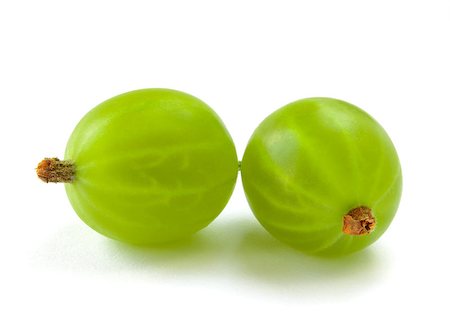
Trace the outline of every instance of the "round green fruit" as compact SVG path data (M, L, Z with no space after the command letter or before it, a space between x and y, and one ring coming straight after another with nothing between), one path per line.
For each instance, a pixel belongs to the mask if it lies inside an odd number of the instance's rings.
M386 230L394 217L401 197L402 179L400 163L395 149L387 133L371 116L359 108L346 102L329 98L311 98L297 101L281 108L265 119L254 132L246 148L241 167L242 179L247 199L257 219L276 238L308 254L331 256L343 255L363 249L377 240Z
M233 191L238 171L238 162L234 144L224 125L214 111L199 99L182 92L165 89L144 89L126 93L112 98L102 103L89 112L77 125L67 144L64 161L49 159L42 161L38 167L38 174L45 182L66 182L66 192L73 207L81 219L92 228L102 234L111 238L136 244L153 244L181 239L205 227L223 210Z

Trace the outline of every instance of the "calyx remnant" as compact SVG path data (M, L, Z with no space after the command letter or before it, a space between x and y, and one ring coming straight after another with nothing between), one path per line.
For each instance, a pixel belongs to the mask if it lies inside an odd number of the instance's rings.
M375 217L372 214L371 209L365 206L361 206L351 210L345 215L343 217L343 226L342 230L345 234L354 235L366 235L370 233L375 229L376 223Z

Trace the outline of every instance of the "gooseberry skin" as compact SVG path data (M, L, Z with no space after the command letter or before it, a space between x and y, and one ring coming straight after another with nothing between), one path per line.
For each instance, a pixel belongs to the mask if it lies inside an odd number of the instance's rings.
M197 98L182 92L166 89L143 89L122 94L101 103L84 116L73 132L66 147L65 159L75 163L75 180L65 184L67 196L79 217L93 229L110 238L135 244L151 245L181 239L207 226L223 209L231 196L237 178L238 164L235 146L223 123L212 109Z
M247 199L256 218L273 236L299 250L311 255L334 256L345 255L362 249L376 241L386 230L394 217L400 201L402 186L401 166L394 146L384 129L369 115L358 107L340 100L329 98L308 98L286 105L269 116L257 127L246 148L241 165L242 181ZM350 235L343 232L343 218L350 210L362 206L370 208L376 220L375 230L367 235Z

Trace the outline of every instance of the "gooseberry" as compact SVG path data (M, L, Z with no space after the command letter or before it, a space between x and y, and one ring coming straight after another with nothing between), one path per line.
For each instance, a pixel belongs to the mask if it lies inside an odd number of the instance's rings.
M75 128L67 144L64 161L53 158L43 160L38 166L37 171L39 177L46 182L64 182L67 195L78 216L89 226L100 233L114 239L137 244L153 244L181 239L205 227L222 211L231 195L237 178L238 164L235 146L223 123L212 109L199 99L182 92L166 89L143 89L122 94L105 101L86 114Z
M281 108L265 119L254 132L246 148L241 165L242 180L246 196L254 215L267 231L280 240L306 253L327 256L343 255L363 249L377 240L390 225L399 204L402 186L401 168L395 148L387 133L371 116L356 106L340 100L328 98L310 98L296 101Z

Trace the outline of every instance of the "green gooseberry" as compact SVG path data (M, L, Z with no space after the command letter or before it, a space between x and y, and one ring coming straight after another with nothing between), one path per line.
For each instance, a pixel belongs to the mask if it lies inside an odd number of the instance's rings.
M296 101L281 108L265 119L254 132L246 148L241 165L242 181L247 199L256 218L273 236L299 250L312 255L334 256L348 254L362 249L376 241L388 228L397 210L401 196L402 182L401 168L395 148L387 133L371 116L356 106L340 100L328 98L310 98Z
M224 125L214 111L202 101L185 93L167 89L143 89L122 94L101 103L84 116L73 132L67 144L64 160L44 159L37 168L38 176L46 182L65 182L66 192L72 206L80 218L93 229L110 238L135 244L153 244L181 239L207 226L223 210L233 191L238 174L238 162L234 144Z

